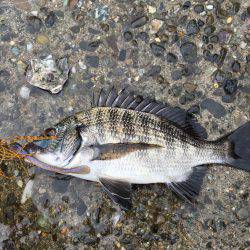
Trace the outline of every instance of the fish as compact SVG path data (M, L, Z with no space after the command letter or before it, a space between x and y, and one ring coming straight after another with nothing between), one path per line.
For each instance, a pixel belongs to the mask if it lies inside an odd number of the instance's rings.
M38 140L19 148L26 157L27 161L41 168L55 172L91 181L99 182L110 198L123 209L127 210L132 208L132 184L142 184L163 183L183 199L191 203L195 202L201 189L203 180L209 166L216 164L221 164L250 172L250 125L249 121L235 131L227 134L216 140L208 140L206 130L199 124L194 116L182 109L131 93L125 89L118 91L112 88L106 92L103 88L94 100L90 109L79 112L62 120L44 131L44 136L55 136L55 140Z

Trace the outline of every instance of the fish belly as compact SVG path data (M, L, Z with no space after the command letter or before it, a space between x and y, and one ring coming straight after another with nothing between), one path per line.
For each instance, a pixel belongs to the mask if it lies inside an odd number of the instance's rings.
M139 184L156 183L164 183L177 182L186 180L192 171L194 164L192 161L181 162L175 157L167 152L167 150L161 150L158 149L154 150L148 150L144 151L134 152L128 155L118 159L108 160L96 160L91 162L91 170L96 176L104 178L108 178L125 180L131 183Z

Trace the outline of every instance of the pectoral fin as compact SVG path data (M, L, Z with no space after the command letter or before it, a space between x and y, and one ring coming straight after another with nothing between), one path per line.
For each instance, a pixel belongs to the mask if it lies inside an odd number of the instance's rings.
M93 160L108 160L117 159L136 151L140 150L153 149L162 147L158 145L157 145L138 143L109 143L111 144L98 145L92 146L94 150L94 156Z
M131 185L129 182L118 180L111 179L105 178L99 178L99 180L103 187L105 191L112 200L116 203L120 205L123 209L128 210L132 208L131 195Z

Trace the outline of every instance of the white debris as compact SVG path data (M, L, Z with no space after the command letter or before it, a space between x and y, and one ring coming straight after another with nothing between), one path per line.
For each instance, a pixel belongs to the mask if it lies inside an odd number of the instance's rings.
M34 181L33 180L29 180L26 185L23 192L21 200L21 204L23 204L30 198L31 198L33 190Z
M67 80L68 80L69 70L67 59L68 58L64 58L56 60L53 59L52 55L48 55L45 59L32 59L31 62L31 67L28 72L27 75L27 79L31 85L38 87L42 89L50 91L53 94L59 93L62 89Z
M148 5L147 8L148 8L148 12L151 14L154 14L156 12L156 8L152 6Z
M153 34L157 33L160 29L162 26L164 22L161 20L157 19L153 19L150 24L150 33Z
M32 50L33 47L32 43L28 43L26 46L26 48L28 52Z
M28 99L30 94L30 89L28 87L24 86L22 86L19 92L20 96L24 99Z
M79 63L80 68L84 70L88 68L87 67L84 63L84 62L80 60Z
M213 10L214 6L212 4L208 4L207 6L206 4L206 9L209 10Z
M71 73L74 74L76 73L76 68L73 66L71 69Z
M10 226L2 224L1 222L0 224L0 243L1 243L9 238L10 232ZM1 248L1 244L0 246Z
M21 189L23 186L23 181L22 180L19 180L18 179L17 184Z
M240 45L241 49L245 49L247 45L247 43L243 41L241 41Z
M114 228L116 225L119 221L122 215L121 212L117 212L113 215L112 219Z

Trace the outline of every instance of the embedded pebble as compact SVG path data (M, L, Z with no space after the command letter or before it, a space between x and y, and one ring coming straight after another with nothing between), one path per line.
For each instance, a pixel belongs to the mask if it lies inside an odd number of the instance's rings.
M25 99L29 99L30 93L30 89L28 87L24 86L22 86L19 93L22 98Z
M150 45L152 53L157 57L163 57L165 52L165 48L162 46L156 43L151 43Z
M240 209L237 211L237 217L241 220L245 220L249 218L250 217L249 208L245 207L247 208L244 207Z
M183 43L180 47L180 51L184 60L185 61L189 63L193 63L197 61L197 47L194 43L190 42L185 42L187 43Z
M131 27L134 28L138 28L144 26L148 21L148 17L144 16L143 16L141 17L140 17L136 19L131 22Z
M226 109L219 103L213 100L208 98L201 102L201 104L200 104L202 109L206 109L212 114L213 114L214 117L219 119L220 118L226 115Z
M162 26L164 22L161 20L157 19L153 19L150 24L150 33L153 34L157 33L160 29Z
M21 200L21 204L23 204L30 198L31 198L33 192L33 188L34 182L33 180L29 180L26 185L23 191L22 197Z

